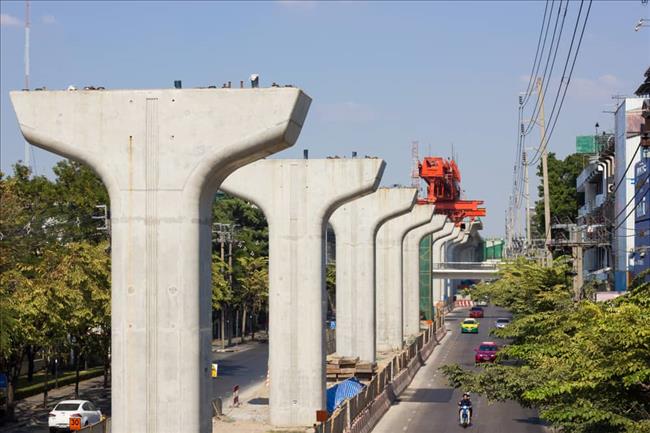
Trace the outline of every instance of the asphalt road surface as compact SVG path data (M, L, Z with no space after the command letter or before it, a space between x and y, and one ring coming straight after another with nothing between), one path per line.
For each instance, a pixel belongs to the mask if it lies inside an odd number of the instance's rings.
M221 397L226 405L232 401L232 390L235 385L240 385L240 394L258 386L266 380L268 357L268 342L250 342L234 347L232 352L219 352L213 351L213 362L217 362L219 366L219 378L211 379L213 388L213 398ZM49 431L47 426L49 410L55 406L58 401L73 398L73 386L67 386L66 388L52 392L51 402L46 409L42 407L42 395L33 396L22 402L23 409L20 414L20 422L6 424L0 427L0 433L45 433ZM101 385L101 378L80 383L80 398L90 400L101 409L103 414L110 415L110 389L104 389Z
M218 363L218 377L213 380L213 398L222 398L224 405L231 402L234 386L239 385L241 394L252 388L256 387L266 380L268 365L268 342L261 342L259 343L249 343L240 351L233 353L213 353L213 362Z
M460 334L459 323L468 316L468 308L455 310L447 318L446 325L449 331L440 346L435 348L426 365L422 367L410 385L375 427L372 433L443 433L465 431L480 433L542 433L546 431L534 410L525 409L513 402L501 403L489 403L483 398L476 395L472 396L474 414L471 425L464 429L458 422L458 404L463 390L453 390L438 369L442 365L458 363L465 368L474 368L474 349L483 341L494 341L498 344L504 343L488 334L497 317L510 317L509 313L502 309L490 306L485 309L485 318L479 319L480 325L479 334Z

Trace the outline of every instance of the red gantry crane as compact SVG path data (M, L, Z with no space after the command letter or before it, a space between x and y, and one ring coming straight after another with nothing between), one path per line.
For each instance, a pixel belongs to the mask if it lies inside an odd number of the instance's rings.
M457 165L453 159L445 159L441 157L425 157L422 161L417 163L419 176L427 183L427 194L426 198L417 200L421 204L435 204L435 213L440 214L446 214L450 220L454 222L458 225L466 218L473 220L477 217L484 217L487 209L479 207L484 202L479 200L460 200L461 192L460 185L461 177L459 169Z

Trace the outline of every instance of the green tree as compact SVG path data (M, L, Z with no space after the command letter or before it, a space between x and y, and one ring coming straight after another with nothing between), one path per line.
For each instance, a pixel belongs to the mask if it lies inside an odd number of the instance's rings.
M30 380L33 370L33 362L40 340L33 331L37 329L28 317L33 311L33 304L28 302L33 289L34 265L38 263L43 250L51 242L56 242L56 237L49 228L54 220L52 206L55 197L53 185L47 178L40 176L31 176L30 169L17 163L13 168L13 175L6 177L0 172L0 281L3 309L7 314L3 323L3 339L8 345L4 344L0 352L0 370L8 375L9 380L8 399L7 404L10 418L14 413L13 391L18 379L23 361L26 355L29 361L28 376Z
M229 270L232 281L229 297L221 302L222 324L224 315L231 318L233 324L238 322L241 313L242 319L240 329L245 329L247 312L252 308L248 299L250 295L243 283L256 274L259 267L256 258L267 261L268 255L268 226L264 214L257 206L220 192L216 195L213 207L213 221L217 223L228 224L234 227L234 236L232 248L233 258L227 259L229 249L227 245L224 246L225 260L233 265ZM220 254L221 246L215 237L213 244L213 251ZM263 306L255 309L255 314L265 310L266 299Z
M99 179L89 170L80 164L62 160L54 169L57 179L53 182L42 176L33 176L27 166L15 165L11 176L6 177L0 172L0 271L2 330L0 334L0 371L7 372L10 379L9 406L11 412L13 408L13 386L17 381L24 357L29 358L28 380L33 372L33 361L37 351L42 351L46 357L64 348L72 324L76 324L77 333L83 336L86 341L107 354L110 341L110 293L107 281L110 260L106 251L106 241L95 253L101 253L101 275L82 263L92 247L102 241L102 236L97 236L97 222L91 218L98 200L107 203L107 194ZM93 294L94 304L84 304L93 307L94 322L84 324L95 330L104 329L102 344L96 343L100 336L83 334L81 324L89 317L75 317L61 307L74 304L79 296L86 297L81 288L91 282L102 286L103 294L100 298ZM103 325L97 325L99 318ZM68 280L61 281L66 275Z
M336 267L335 263L328 263L326 269L326 289L328 300L328 313L332 313L335 314L336 310Z
M43 324L40 330L34 331L41 337L40 345L44 350L46 356L55 352L60 345L73 349L75 354L75 366L77 377L74 394L78 395L78 384L81 357L87 357L98 349L107 367L110 344L110 260L107 250L109 244L105 241L98 244L86 242L72 242L54 246L46 250L37 268L32 301L36 306L33 321Z
M87 166L78 162L66 159L57 163L53 168L56 178L54 186L56 198L55 205L57 220L66 227L60 232L63 241L88 241L96 243L106 240L106 234L96 230L103 223L92 217L98 214L97 205L110 205L108 193L100 178Z
M240 289L236 296L237 302L242 308L242 335L246 335L246 320L249 310L252 314L252 318L256 319L259 312L267 303L268 295L268 258L263 256L256 257L246 256L242 256L237 259L239 266L247 271L238 277L238 281ZM254 337L254 329L252 333Z
M221 310L224 305L232 300L232 288L230 284L228 276L231 272L227 263L217 254L212 254L212 265L211 269L212 279L212 308L217 311Z
M560 221L574 220L578 213L578 203L579 199L576 187L576 179L584 167L584 160L585 156L581 154L570 154L563 160L557 159L555 153L548 153L548 171L550 206L551 216L554 221L556 217ZM544 231L545 223L544 210L542 174L541 161L537 168L537 174L540 180L538 188L538 195L542 198L535 203L535 214L532 222L532 226L536 237L544 238Z
M505 265L500 271L501 279L493 284L480 284L471 295L489 295L495 304L513 309L514 321L505 329L493 331L498 337L510 339L512 343L499 352L496 364L484 366L479 372L464 369L457 365L442 367L453 386L465 388L486 396L493 401L515 400L524 406L538 408L542 417L554 425L575 433L638 433L650 431L650 332L647 325L650 315L650 283L645 283L633 289L627 294L609 302L595 303L590 301L570 302L569 281L563 281L566 265L558 259L549 271L535 264L522 261Z

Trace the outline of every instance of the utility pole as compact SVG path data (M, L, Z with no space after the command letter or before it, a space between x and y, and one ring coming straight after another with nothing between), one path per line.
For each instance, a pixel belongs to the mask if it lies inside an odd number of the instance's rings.
M524 187L526 203L525 215L526 221L526 249L530 248L531 242L532 242L531 237L530 211L530 197L529 192L528 173L527 156L526 151L524 148L522 157L524 172Z
M540 104L539 123L541 140L540 144L542 153L541 157L542 161L543 186L544 196L545 233L546 266L552 266L552 254L550 250L551 236L551 222L549 190L548 179L548 156L546 142L546 135L544 115L544 100L542 88L542 79L540 76L537 80L537 90L540 100Z
M574 299L577 301L580 301L582 297L583 275L583 248L581 244L577 244L572 247L573 262L573 266L575 274L573 278Z
M217 241L220 245L220 255L222 263L222 267L221 272L224 273L225 261L225 245L228 244L228 264L229 268L228 275L228 280L231 288L233 281L232 268L233 244L235 241L235 225L233 224L213 223L213 233L217 235ZM228 334L228 345L230 345L232 341L231 325L226 328L226 318L230 315L224 302L221 309L221 340L222 349L225 349L226 345L225 340L227 332ZM241 242L237 244L241 247ZM239 328L235 327L235 331Z
M26 90L29 90L30 82L29 78L30 74L30 4L29 0L25 0L25 28L24 26L25 33L24 60L24 85ZM24 163L26 167L31 168L30 159L30 146L29 142L25 140L24 147Z

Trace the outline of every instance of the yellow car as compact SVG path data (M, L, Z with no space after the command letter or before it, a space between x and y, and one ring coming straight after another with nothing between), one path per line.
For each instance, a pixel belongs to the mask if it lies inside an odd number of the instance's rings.
M461 329L461 333L478 333L479 331L479 323L476 319L472 318L467 318L463 320L460 325Z

